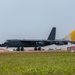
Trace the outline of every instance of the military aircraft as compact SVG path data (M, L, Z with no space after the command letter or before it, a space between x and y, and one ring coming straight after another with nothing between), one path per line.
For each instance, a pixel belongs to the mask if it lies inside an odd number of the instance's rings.
M2 44L0 44L0 47L8 47L6 48L11 47L16 47L17 49L17 51L24 51L24 47L34 47L34 49L35 51L40 50L41 50L41 46L42 47L55 44L56 45L67 45L69 42L75 44L75 30L73 31L67 36L62 39L58 39L58 40L55 39L56 35L56 27L53 27L47 39L48 40L30 40L24 39L26 40L15 39L5 40L7 41Z
M26 40L15 39L5 40L7 41L2 44L0 44L0 47L8 47L6 48L11 47L17 47L17 51L21 51L19 50L24 51L24 47L34 47L34 50L41 50L41 47L53 44L54 39L55 41L56 31L56 27L53 27L50 34L49 35L47 39L48 40L30 40L24 39Z

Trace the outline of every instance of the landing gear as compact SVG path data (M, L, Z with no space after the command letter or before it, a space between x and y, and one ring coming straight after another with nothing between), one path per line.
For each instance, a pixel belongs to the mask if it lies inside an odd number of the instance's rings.
M38 51L36 50L41 51L41 47L36 47L35 46L34 51Z
M17 51L20 51L20 47L19 48L18 46Z
M24 51L24 47L19 48L21 47L19 47L15 50L20 51Z
M41 47L38 47L39 52L41 49Z
M24 47L21 47L21 51L24 51Z
M37 51L37 47L36 48L35 46L34 51Z

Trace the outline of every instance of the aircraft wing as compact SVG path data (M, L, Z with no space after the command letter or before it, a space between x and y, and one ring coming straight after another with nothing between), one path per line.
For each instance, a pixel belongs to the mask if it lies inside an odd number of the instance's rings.
M54 41L50 40L21 40L22 43L24 43L36 46L43 46L50 45L54 44Z

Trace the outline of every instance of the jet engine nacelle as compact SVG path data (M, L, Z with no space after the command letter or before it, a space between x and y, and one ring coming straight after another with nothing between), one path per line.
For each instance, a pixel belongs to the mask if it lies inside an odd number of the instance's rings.
M55 45L67 45L69 43L67 42L59 41L61 42L55 42Z
M71 44L75 44L75 40L74 42L71 42Z
M37 45L43 46L44 44L45 46L44 42L38 42Z

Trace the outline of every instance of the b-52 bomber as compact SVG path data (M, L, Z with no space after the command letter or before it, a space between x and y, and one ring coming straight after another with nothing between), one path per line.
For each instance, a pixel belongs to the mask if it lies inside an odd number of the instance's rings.
M1 44L0 43L0 47L7 47L5 48L12 47L16 47L17 49L17 51L24 51L24 47L34 47L34 48L35 51L40 50L41 50L41 46L42 47L55 44L56 45L66 45L69 43L67 42L74 43L75 43L74 41L75 41L74 37L75 39L75 31L71 32L69 39L70 38L69 40L68 40L64 38L59 40L57 40L55 39L56 35L56 27L53 27L47 39L48 40L30 40L24 39L26 40L15 39L5 40L7 41Z

